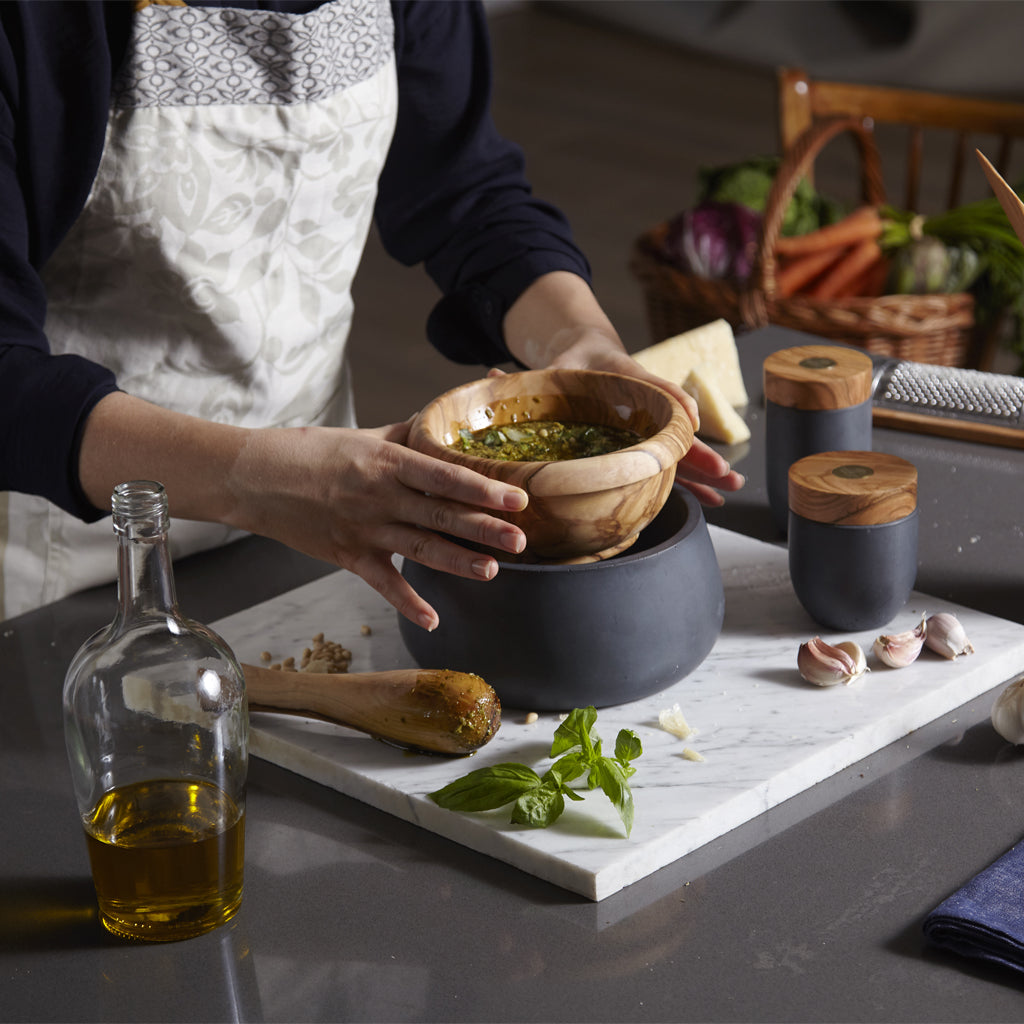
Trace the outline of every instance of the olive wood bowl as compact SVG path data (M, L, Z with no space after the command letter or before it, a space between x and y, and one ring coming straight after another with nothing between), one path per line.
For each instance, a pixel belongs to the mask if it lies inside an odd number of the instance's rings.
M524 511L490 513L518 525L526 534L527 548L519 560L560 562L603 558L624 550L655 517L670 493L677 464L693 444L693 427L684 407L663 389L636 379L600 371L548 369L493 376L452 389L430 402L412 422L407 444L415 450L521 487L530 497ZM563 461L506 461L476 456L450 447L462 429L475 430L532 420L572 421L627 428L641 436L641 442L611 453ZM499 558L514 560L503 551Z

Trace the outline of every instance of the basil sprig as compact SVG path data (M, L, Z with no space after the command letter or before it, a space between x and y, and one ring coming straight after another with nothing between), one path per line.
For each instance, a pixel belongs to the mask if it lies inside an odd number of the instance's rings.
M629 779L637 770L631 763L643 753L640 738L630 729L621 729L616 740L614 757L602 756L602 742L594 730L597 717L596 708L590 707L573 710L555 731L550 757L558 759L542 776L528 766L517 763L503 763L475 770L428 795L442 808L463 812L477 812L495 809L513 803L511 822L533 828L549 827L564 812L565 800L580 801L584 798L568 784L586 774L587 789L601 788L618 812L628 837L633 826L634 804Z

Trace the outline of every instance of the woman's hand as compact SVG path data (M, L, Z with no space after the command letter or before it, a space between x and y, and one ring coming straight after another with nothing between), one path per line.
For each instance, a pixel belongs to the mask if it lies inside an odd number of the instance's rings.
M390 560L393 553L469 579L490 580L498 570L497 559L446 540L443 535L515 554L523 550L526 540L520 528L481 510L518 511L527 505L523 489L410 450L403 443L409 432L408 422L368 431L325 427L291 430L259 430L250 434L227 483L238 499L237 524L356 573L407 617L429 631L437 625L437 613L401 576ZM268 476L267 467L278 467L282 472Z
M501 551L521 552L526 538L518 527L485 511L520 511L529 499L521 489L405 448L409 423L366 430L321 427L250 429L220 424L167 410L118 391L100 400L88 418L81 445L79 475L83 490L97 508L103 508L114 486L122 480L145 478L161 480L167 492L173 517L220 523L276 539L306 554L354 571L386 598L400 613L428 630L438 625L437 612L408 585L391 561L395 553L460 576L488 580L498 571L498 560L449 540L444 535Z
M668 392L682 404L689 414L695 430L699 424L696 404L692 397L679 386L649 372L627 354L607 344L607 339L595 338L591 332L586 332L580 337L578 346L569 347L551 365L607 371L651 382ZM717 451L696 437L689 451L679 463L677 471L677 482L691 490L701 503L710 506L722 505L724 501L720 491L732 492L740 489L745 483L743 476L731 469L729 464Z
M310 428L261 430L250 433L227 482L237 501L233 524L279 540L300 551L356 572L405 616L430 631L439 623L435 610L411 588L392 563L393 553L462 577L489 580L499 571L496 558L453 543L447 536L512 553L523 551L526 535L515 525L487 514L484 510L519 511L528 503L524 490L405 448L408 422L375 429Z
M619 337L582 279L565 272L554 272L538 279L520 297L506 315L505 332L510 349L525 365L537 368L547 366L613 372L654 383L675 397L687 411L696 430L698 423L697 403L681 387L647 371L627 353ZM678 466L677 481L691 490L704 505L721 505L724 500L720 491L733 492L744 486L744 478L733 470L722 456L701 440L695 439L691 448Z

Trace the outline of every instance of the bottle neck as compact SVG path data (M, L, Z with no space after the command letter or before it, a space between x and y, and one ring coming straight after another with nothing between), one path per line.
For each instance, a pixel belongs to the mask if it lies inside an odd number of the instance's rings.
M172 566L168 543L169 515L166 494L160 484L148 481L135 481L116 486L112 500L113 524L118 541L118 592L119 616L122 620L159 615L177 615L177 605Z

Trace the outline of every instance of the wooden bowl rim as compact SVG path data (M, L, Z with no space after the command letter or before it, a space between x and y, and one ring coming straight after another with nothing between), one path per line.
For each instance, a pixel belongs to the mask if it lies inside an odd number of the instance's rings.
M692 447L694 436L692 425L682 404L664 389L650 382L607 371L550 368L541 370L528 370L475 380L450 389L427 404L412 420L407 442L413 449L435 457L520 486L536 497L591 493L640 483L671 469ZM522 394L537 394L535 382L553 379L583 380L600 378L613 379L657 396L666 404L668 418L657 431L635 444L611 453L570 460L529 461L497 460L455 451L444 444L426 426L428 419L447 398L472 389L486 390L487 384L512 380L523 381Z

